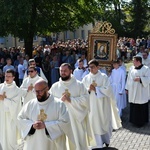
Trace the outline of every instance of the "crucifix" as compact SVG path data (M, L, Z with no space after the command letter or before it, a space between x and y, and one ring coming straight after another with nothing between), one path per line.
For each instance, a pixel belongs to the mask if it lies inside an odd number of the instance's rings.
M65 89L65 92L63 94L67 95L69 98L71 94L69 93L68 89Z
M97 84L94 79L92 82L92 84L95 88L97 85Z
M0 94L1 98L0 96L0 100L4 100L6 97L7 99L6 92L3 92L3 94Z
M30 86L33 88L33 84L31 82Z
M43 108L42 110L41 108L40 113L38 116L38 120L44 122L47 118L47 113L46 115Z
M6 98L7 98L6 93L7 92L3 92L3 97Z

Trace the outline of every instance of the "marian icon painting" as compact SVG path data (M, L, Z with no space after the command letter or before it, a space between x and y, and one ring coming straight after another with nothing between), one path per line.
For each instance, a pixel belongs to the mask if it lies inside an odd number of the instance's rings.
M115 34L115 30L111 28L111 24L106 22L98 22L95 26L91 32L90 34L89 32L88 41L89 45L88 46L88 60L90 60L94 58L98 60L102 66L110 66L112 62L112 61L116 59L116 50L117 38L117 34Z

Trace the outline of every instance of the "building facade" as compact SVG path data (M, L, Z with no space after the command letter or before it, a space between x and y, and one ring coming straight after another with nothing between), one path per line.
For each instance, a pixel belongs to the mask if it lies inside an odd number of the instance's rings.
M58 33L52 33L51 36L51 40L54 42L58 40L67 41L67 40L78 39L78 38L82 39L87 40L88 36L88 34L93 28L93 24L91 23L92 24L85 25L82 27L78 27L80 28L73 30L75 31L66 31ZM19 47L24 47L24 40L22 39L16 38L11 35L6 36L8 37L0 37L0 48L4 48L5 47L7 48L12 47L16 47L21 46ZM44 41L46 41L46 38L38 37L40 36L35 36L33 39L33 45L35 46L40 45L51 44Z

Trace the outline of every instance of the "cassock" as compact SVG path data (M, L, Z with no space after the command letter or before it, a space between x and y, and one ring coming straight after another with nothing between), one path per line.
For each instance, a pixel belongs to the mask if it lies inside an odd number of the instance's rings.
M104 74L99 71L98 72L98 73L94 75L95 74L90 73L86 76L84 77L82 81L86 88L89 89L90 85L93 84L96 88L96 93L93 91L90 92L90 112L89 117L90 115L90 121L95 137L97 145L98 146L93 148L101 148L103 147L103 143L105 143L109 144L112 131L112 127L113 128L117 129L121 127L121 121L118 115L114 100L109 99L112 97L113 97L112 90L108 77ZM115 121L115 125L113 125L114 123ZM115 110L115 114L114 112ZM112 121L113 119L113 123Z
M41 79L44 79L37 75L36 76L32 78L29 76L24 79L22 85L21 84L20 88L26 91L26 94L23 98L23 105L24 105L30 100L36 98L36 95L34 91L33 90L31 91L27 91L29 86L31 86L32 84L33 88L36 82L37 81Z
M4 100L0 100L0 140L3 150L13 150L15 149L17 145L17 141L19 137L18 127L17 120L17 116L21 108L21 95L22 97L25 93L17 87L15 82L14 81L10 84L8 84L5 82L1 84L0 85L0 93L2 96L5 92L5 96Z
M116 68L118 69L113 69L111 74L109 78L110 80L110 81L113 91L116 101L117 106L119 111L119 115L122 116L122 108L123 110L126 106L126 99L124 98L125 90L125 73L123 69L121 68Z
M150 70L147 66L143 65L142 65L138 67L132 67L128 75L127 81L125 89L128 90L128 98L130 105L130 122L138 126L142 126L146 123L148 122L148 105L149 91L149 87L148 89L150 82ZM136 77L140 77L141 82L135 82L134 79Z
M66 140L65 135L69 130L70 126L69 117L68 113L64 104L59 101L55 100L51 94L47 100L43 102L39 102L36 98L30 101L23 107L18 116L18 120L20 125L21 130L21 134L23 138L25 141L23 150L50 150L67 150L66 145ZM35 121L39 120L39 116L44 121L46 128L47 129L41 129L32 131L32 134L30 131L32 126Z
M75 142L75 146L69 149L72 150L88 150L88 146L92 141L94 144L92 132L90 127L88 115L89 107L89 96L88 92L82 83L74 78L74 76L71 76L71 79L68 81L62 81L60 77L60 79L59 82L54 83L51 88L50 91L51 94L55 97L59 99L60 99L65 91L67 91L70 95L71 103L67 102L64 102L68 109L69 114L73 133Z

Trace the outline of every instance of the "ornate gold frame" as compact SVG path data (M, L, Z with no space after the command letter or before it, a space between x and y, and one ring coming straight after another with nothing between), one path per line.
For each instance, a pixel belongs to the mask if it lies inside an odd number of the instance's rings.
M109 23L105 21L106 22L97 22L97 23L91 32L88 37L88 60L90 60L94 58L98 60L100 64L100 66L111 66L112 60L115 60L116 58L116 54L117 38L117 34L115 34L115 30L112 27L111 23ZM99 46L103 45L104 52L106 52L106 54L102 55L105 57L99 57L99 55L97 55L97 52L100 51L100 47L98 51L98 46L101 47Z

